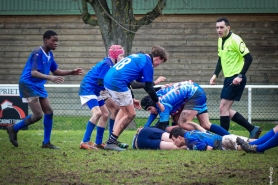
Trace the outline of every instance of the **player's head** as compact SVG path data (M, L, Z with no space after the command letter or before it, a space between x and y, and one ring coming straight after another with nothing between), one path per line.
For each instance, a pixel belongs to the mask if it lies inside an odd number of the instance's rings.
M153 66L156 67L160 65L162 63L167 61L168 59L168 54L163 47L156 45L155 45L152 47L151 54L153 58Z
M43 35L44 47L43 45L44 49L49 50L55 50L58 44L58 37L57 33L52 30L50 30L46 31Z
M111 45L108 52L109 57L115 60L116 61L115 64L118 60L119 61L123 58L124 52L124 50L122 46L118 45Z
M174 144L179 147L184 146L185 144L185 142L184 135L186 131L184 129L180 127L175 127L177 128L173 128L170 132L169 138L173 140Z
M142 98L141 103L141 108L142 106L144 110L149 111L151 110L148 110L152 107L154 107L155 109L156 104L151 98L150 96L146 96Z
M220 17L222 18L217 19L216 24L216 30L220 38L225 38L229 33L230 28L230 24L228 19L224 17Z

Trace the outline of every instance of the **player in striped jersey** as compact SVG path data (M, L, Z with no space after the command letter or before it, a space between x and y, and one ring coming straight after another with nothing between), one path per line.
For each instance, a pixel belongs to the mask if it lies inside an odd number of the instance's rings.
M178 125L184 129L189 130L195 130L204 131L208 130L218 134L222 136L230 134L226 130L219 126L215 124L210 123L207 109L206 100L206 95L203 89L197 84L189 81L176 83L172 86L164 88L156 92L159 98L159 101L165 106L165 111L161 112L154 102L151 100L149 96L145 96L141 101L141 106L146 110L150 112L151 114L146 125L150 125L159 114L159 122L156 126L164 131L169 124L169 116L172 115L173 119ZM201 125L199 125L192 121L196 115L198 119Z

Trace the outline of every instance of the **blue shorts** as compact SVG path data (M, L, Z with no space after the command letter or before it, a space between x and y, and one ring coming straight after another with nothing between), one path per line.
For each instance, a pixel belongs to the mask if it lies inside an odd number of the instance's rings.
M38 86L34 83L35 84L29 84L22 81L20 81L19 84L19 89L20 97L23 98L38 97L43 98L47 98L48 96L48 94L44 86Z
M245 88L246 82L246 77L244 74L242 77L242 83L241 81L240 85L233 85L232 83L234 78L235 78L239 75L233 75L235 76L225 78L223 87L220 98L223 99L230 100L239 101L242 95Z
M97 106L101 107L102 106L105 104L104 100L101 100L99 101L95 99L92 99L87 102L87 106L88 106L90 110L94 107Z
M145 127L139 132L137 140L137 144L138 148L136 149L160 149L160 144L162 135L165 131L162 130L157 128L151 127Z
M197 115L201 114L205 112L207 112L207 108L206 101L207 101L206 94L202 88L200 86L197 91L194 94L185 104L183 110L193 110L198 111L198 113Z

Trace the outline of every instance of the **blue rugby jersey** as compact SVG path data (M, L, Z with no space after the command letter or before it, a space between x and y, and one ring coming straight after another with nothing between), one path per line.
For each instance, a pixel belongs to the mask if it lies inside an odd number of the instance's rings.
M192 130L194 131L187 131L184 136L187 148L191 150L206 150L207 146L210 146L214 148L215 149L219 149L219 144L221 147L222 140L222 136L218 136L220 135L204 132L203 132L196 130Z
M133 54L127 57L126 57L112 67L107 73L104 79L104 86L109 89L115 91L119 92L123 92L128 91L128 84L130 84L133 80L137 80L143 77L145 83L146 82L153 82L153 75L154 71L153 69L152 60L150 56L145 54Z
M104 58L104 59L96 64L84 77L80 85L79 94L80 95L90 95L94 94L98 96L99 96L101 90L105 90L104 86L99 86L98 83L98 79L104 79L105 76L109 69L114 65L110 58Z
M45 84L47 80L46 79L36 78L32 77L31 73L34 69L41 73L47 75L49 75L50 71L53 72L58 69L58 66L54 59L53 54L50 50L48 54L47 55L41 47L37 47L31 52L23 70L19 81L19 85L20 97L26 97L24 98L36 96L47 97L47 93L44 88L44 84Z
M161 90L157 91L157 95L159 96L159 101L163 104L165 108L164 112L161 112L157 106L156 104L156 108L160 117L159 120L161 122L169 121L170 117L170 115L173 115L182 109L187 100L191 98L198 89L198 88L202 88L196 83L194 83L190 81L186 81L182 82L176 83L174 85L169 87L163 88ZM152 114L151 113L145 125L150 126L157 116L158 115Z

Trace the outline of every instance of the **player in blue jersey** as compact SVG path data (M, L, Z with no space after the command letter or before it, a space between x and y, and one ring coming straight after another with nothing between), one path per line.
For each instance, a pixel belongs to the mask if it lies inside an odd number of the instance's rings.
M249 139L246 137L234 135L232 134L221 136L214 134L206 132L201 132L196 130L188 131L185 130L179 127L176 127L171 130L169 138L170 137L174 142L174 143L177 147L181 147L185 146L190 150L203 150L201 151L208 150L241 150L241 147L237 144L236 139L239 137L243 140L246 141Z
M176 83L171 86L162 88L155 93L159 96L159 101L165 106L165 111L161 112L160 110L152 100L149 96L145 96L141 101L141 106L146 110L150 112L151 114L145 126L150 126L158 114L160 117L159 122L156 126L164 131L169 124L169 118L171 114L175 123L178 123L179 127L180 127L186 130L195 130L204 131L209 130L220 135L226 135L230 134L226 130L219 126L215 124L210 123L207 109L206 100L206 95L203 89L196 83L189 81L182 82ZM196 115L198 119L201 125L199 125L192 121Z
M131 82L135 80L139 80L143 77L145 84L145 91L150 95L153 100L162 111L164 110L164 106L160 103L153 87L153 78L154 70L153 68L158 66L162 63L167 61L167 54L163 47L157 46L153 46L150 54L134 54L127 57L122 60L115 65L109 70L104 79L104 86L108 91L112 98L120 108L120 110L116 117L115 126L113 132L107 142L106 141L105 149L122 151L122 149L117 146L117 140L120 135L123 131L134 118L136 114L134 107L140 108L140 102L134 99L131 91L128 87Z
M106 91L103 84L103 80L107 72L112 66L123 58L124 53L124 49L119 45L112 45L109 49L108 53L109 57L104 58L104 59L96 64L84 77L81 83L79 93L80 99L82 105L87 105L90 110L92 115L87 124L85 132L83 139L80 144L80 149L84 149L89 150L95 149L96 150L104 148L103 140L103 136L106 125L108 118L109 113L105 101L101 98L105 95L100 96L100 91ZM96 131L97 129L96 135L96 139L94 145L91 141L91 135L97 123ZM115 114L112 110L113 116Z
M274 147L278 146L278 125L276 126L261 137L258 139L254 141L249 142L249 143L244 140L240 139L242 138L237 138L237 142L240 146L241 144L242 149L248 153L264 153L264 151Z
M54 82L59 84L64 82L64 78L61 76L70 75L82 75L83 71L80 67L73 70L62 70L58 69L58 66L51 51L56 49L58 42L58 36L53 30L49 30L44 33L43 38L43 45L34 49L31 53L22 72L19 82L19 88L20 96L24 103L28 103L29 106L33 113L32 115L28 115L25 119L12 126L7 126L7 131L9 135L10 142L16 147L18 147L17 135L18 131L24 127L32 124L38 121L44 116L43 122L44 126L44 139L42 143L42 148L56 149L60 148L50 143L53 120L53 110L51 106L49 101L48 94L44 86L47 80ZM53 75L48 75L51 71Z

